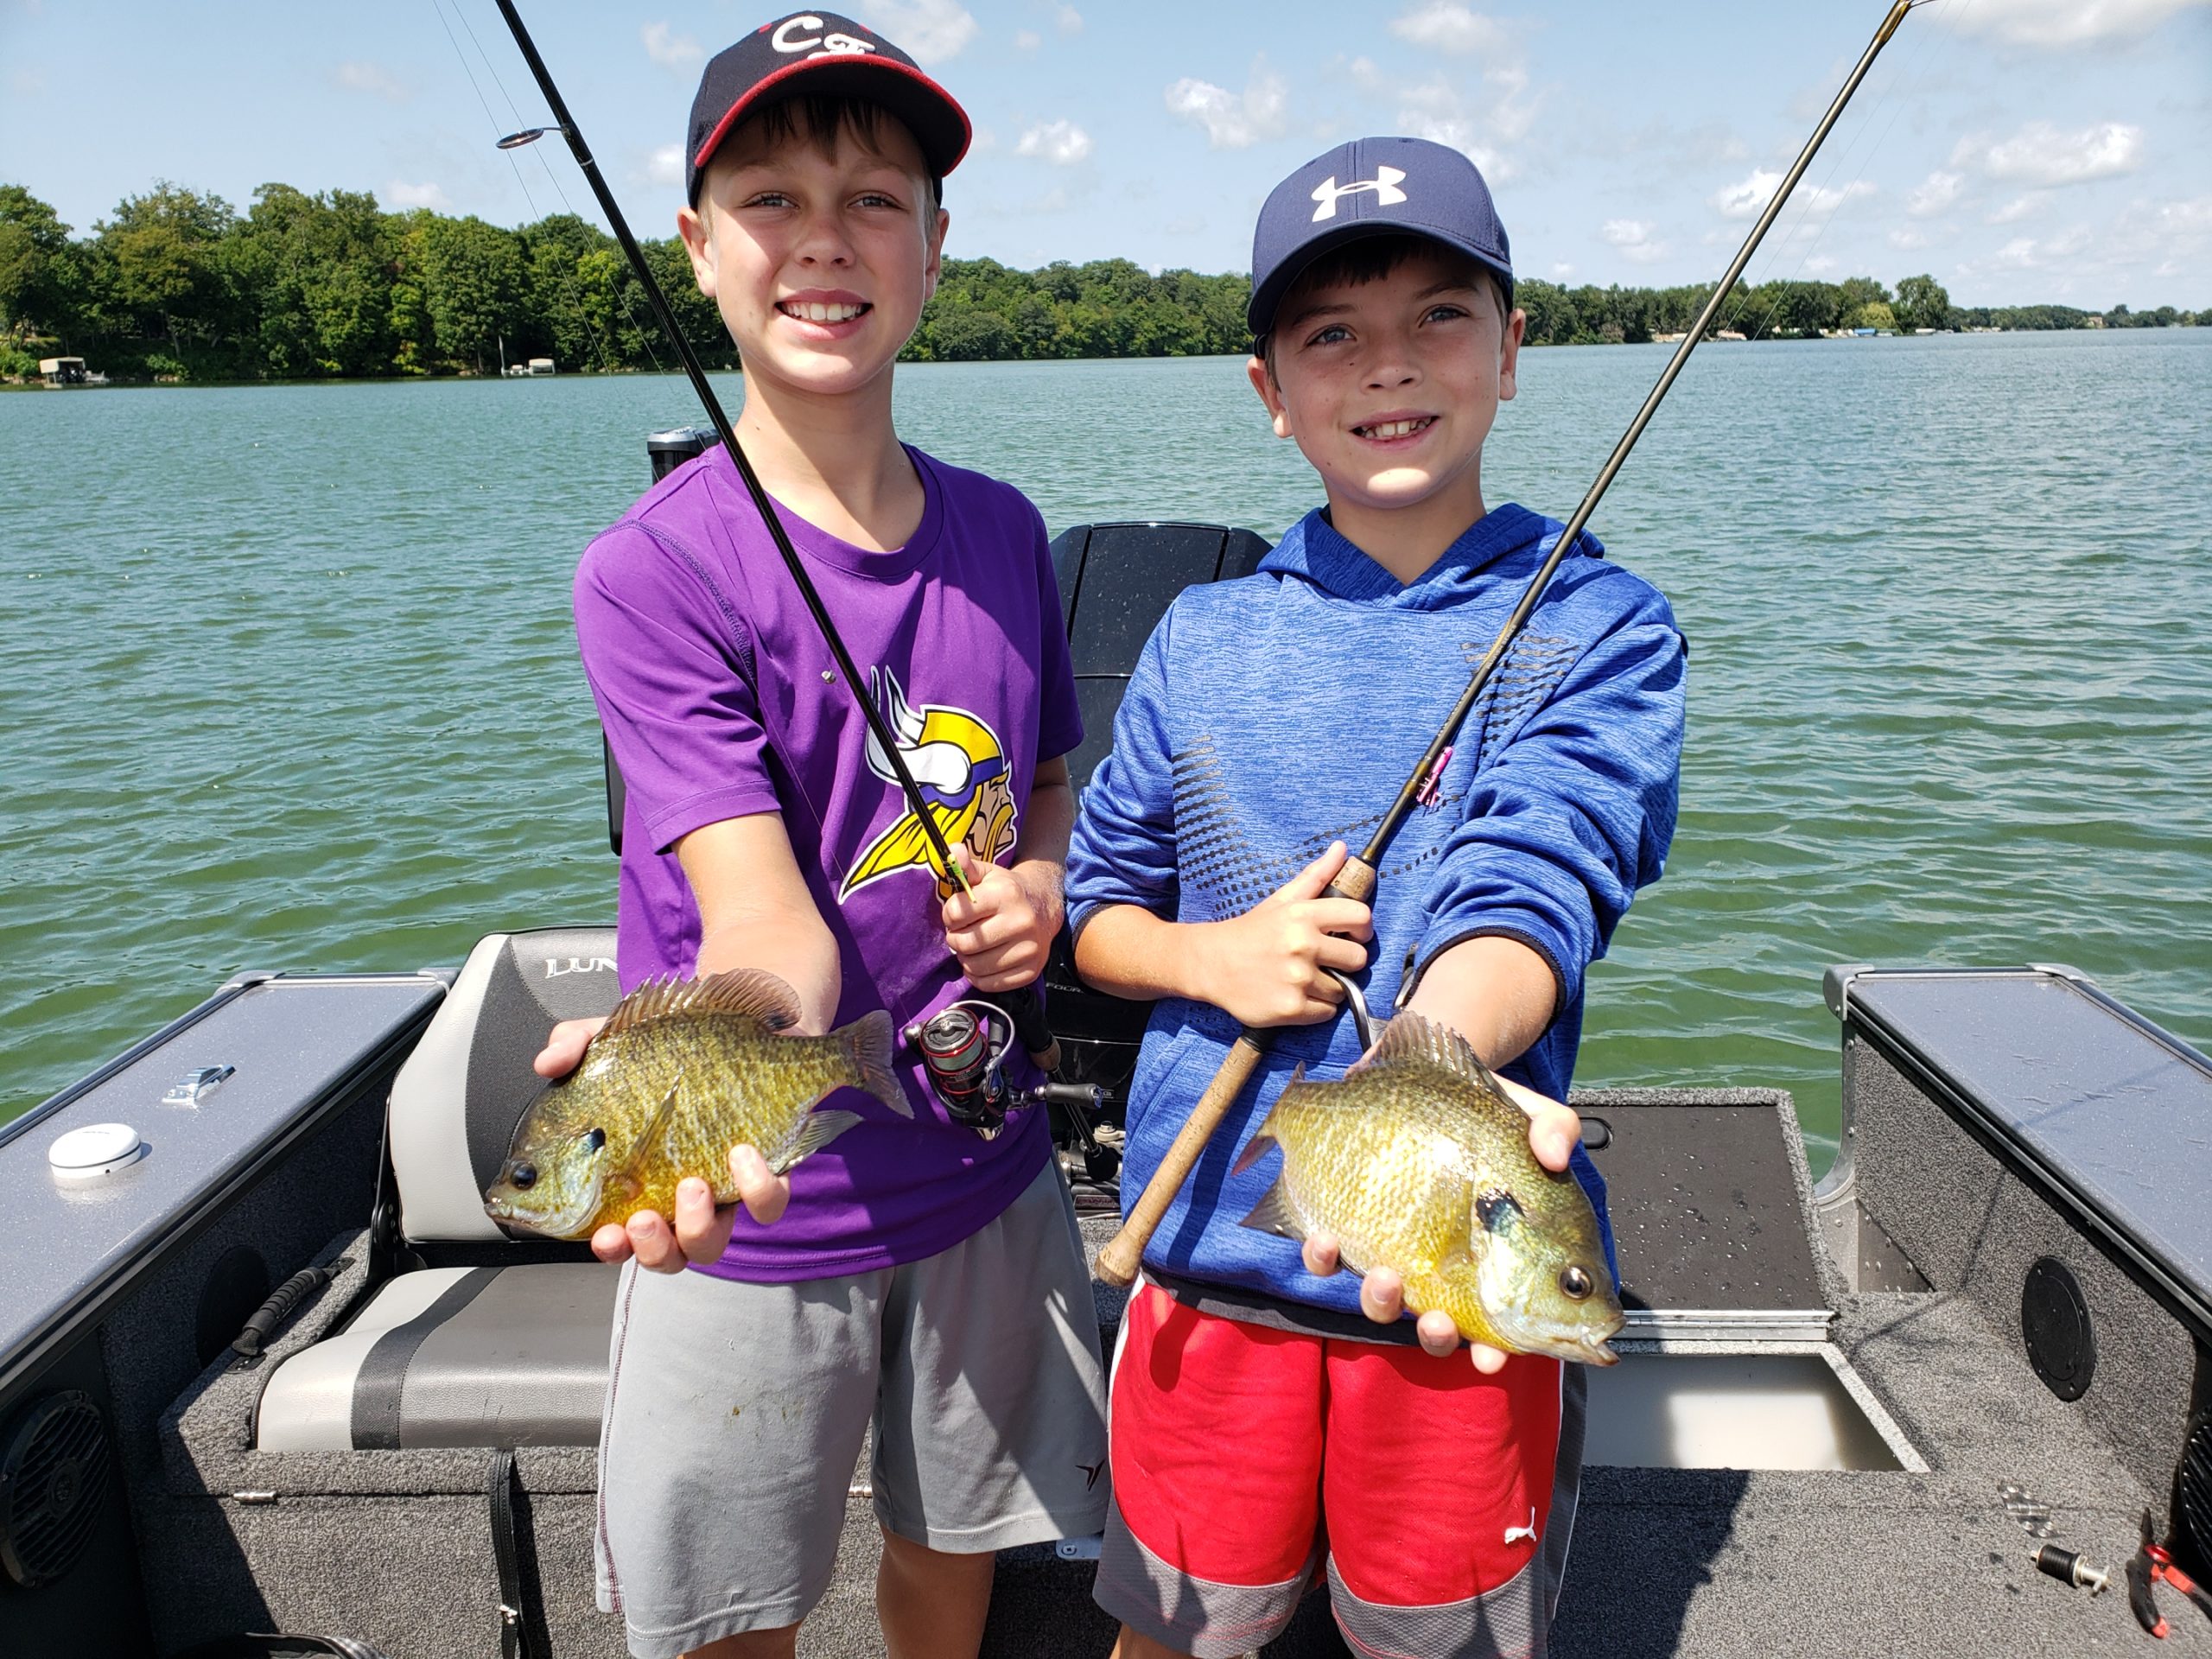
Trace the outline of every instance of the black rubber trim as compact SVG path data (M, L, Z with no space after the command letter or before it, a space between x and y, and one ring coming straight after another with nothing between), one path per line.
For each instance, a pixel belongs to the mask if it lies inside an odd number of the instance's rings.
M351 1439L355 1450L400 1450L402 1402L406 1373L423 1343L482 1293L501 1269L479 1267L451 1286L419 1315L379 1336L364 1359L355 1382L350 1423Z

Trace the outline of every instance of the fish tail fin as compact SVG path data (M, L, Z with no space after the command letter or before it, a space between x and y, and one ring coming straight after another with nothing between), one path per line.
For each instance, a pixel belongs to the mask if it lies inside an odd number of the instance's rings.
M912 1119L915 1114L893 1066L893 1024L888 1011L876 1008L845 1028L846 1049L856 1069L855 1086L872 1096L900 1117Z

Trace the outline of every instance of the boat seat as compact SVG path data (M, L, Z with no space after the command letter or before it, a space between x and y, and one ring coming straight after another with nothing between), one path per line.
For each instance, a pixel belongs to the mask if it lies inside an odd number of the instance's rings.
M501 1166L517 1121L542 1086L530 1063L556 1020L609 1013L619 999L613 929L550 929L489 936L476 946L423 1036L395 1077L387 1112L388 1141L402 1236L414 1258L465 1255L465 1265L419 1265L378 1283L336 1332L273 1367L256 1409L256 1447L267 1452L597 1444L617 1268L588 1259L545 1262L485 1215L481 1195Z

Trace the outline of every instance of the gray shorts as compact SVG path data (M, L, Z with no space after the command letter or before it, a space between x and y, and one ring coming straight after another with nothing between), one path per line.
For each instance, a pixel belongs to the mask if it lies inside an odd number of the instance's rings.
M828 1590L862 1440L872 1427L874 1513L887 1530L938 1550L972 1554L1100 1532L1106 1513L1104 1388L1089 1277L1071 1202L1055 1162L1000 1217L958 1246L905 1267L788 1285L744 1284L696 1272L663 1275L626 1268L618 1293L600 1458L596 1552L600 1608L624 1615L632 1654L661 1659L734 1633L796 1624Z

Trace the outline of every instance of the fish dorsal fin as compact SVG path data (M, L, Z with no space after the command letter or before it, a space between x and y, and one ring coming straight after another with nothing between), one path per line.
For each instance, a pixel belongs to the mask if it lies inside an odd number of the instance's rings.
M1440 1067L1491 1091L1503 1092L1494 1074L1478 1057L1465 1039L1458 1031L1408 1009L1391 1019L1372 1050L1346 1074L1396 1065L1420 1064Z
M646 981L620 1002L598 1036L602 1039L615 1036L652 1021L680 1014L709 1013L755 1019L771 1031L780 1031L798 1023L800 1014L796 991L782 978L760 969L735 969L694 981L671 976Z

